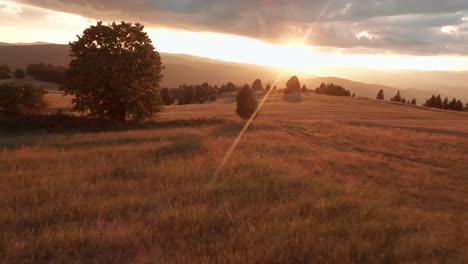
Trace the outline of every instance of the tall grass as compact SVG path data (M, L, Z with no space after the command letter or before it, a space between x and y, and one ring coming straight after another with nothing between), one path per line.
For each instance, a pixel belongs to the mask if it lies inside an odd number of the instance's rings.
M120 263L205 263L220 262L249 263L277 263L312 262L323 263L430 262L462 263L468 260L467 225L468 191L468 137L328 121L324 122L260 121L255 123L220 174L214 177L218 164L242 125L229 121L208 123L195 127L184 125L121 131L30 135L0 138L0 262L69 263L73 262ZM13 144L14 140L23 140L22 144Z

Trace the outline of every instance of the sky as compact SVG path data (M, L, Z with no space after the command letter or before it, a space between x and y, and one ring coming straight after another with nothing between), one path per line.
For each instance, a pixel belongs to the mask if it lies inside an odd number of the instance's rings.
M0 0L0 42L37 42L67 43L74 40L86 28L98 21L108 22L125 20L144 24L157 50L161 52L180 53L230 61L285 67L320 74L321 69L336 66L363 67L377 69L456 70L468 70L468 0L252 0L73 0Z

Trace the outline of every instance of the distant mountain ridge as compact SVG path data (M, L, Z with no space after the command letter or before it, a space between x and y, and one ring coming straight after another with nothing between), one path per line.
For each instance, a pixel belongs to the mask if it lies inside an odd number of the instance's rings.
M219 85L231 81L239 85L250 84L257 78L262 79L264 84L274 82L279 72L283 72L277 87L284 87L287 80L291 75L296 75L294 71L285 71L278 68L222 61L182 54L176 54L160 53L165 67L163 73L164 77L161 86L166 87L177 87L182 84L200 84L206 82ZM60 66L67 66L70 60L68 45L35 43L26 44L18 44L0 43L0 64L8 64L12 70L19 68L24 68L31 63L45 63ZM413 85L401 86L405 81L394 82L399 87L403 87L401 95L409 99L416 98L420 104L434 93L439 93L443 96L458 97L464 100L468 100L468 84L466 90L460 87L442 86L447 80L443 80L443 73L416 73L413 79L410 71L405 71L398 75L394 72L389 73L395 80L399 76L409 80L419 78L424 80ZM387 99L395 95L399 89L390 83L385 81L386 85L372 84L352 81L347 79L334 77L319 77L309 74L301 74L300 78L311 90L319 86L321 82L331 82L343 86L358 96L375 98L379 90L383 89ZM433 81L434 87L426 86L420 89L409 89L409 87L417 87L419 83L432 83L433 78L428 78L433 75L441 78L439 82ZM346 69L336 70L337 75L350 76ZM453 74L449 76L457 76L457 81L462 81L464 77L463 72L457 75ZM362 78L372 82L372 78L361 73ZM427 81L423 82L426 77Z
M260 78L264 80L275 80L280 69L274 67L260 66L248 64L235 63L209 59L194 56L179 54L160 53L165 67L163 71L164 78L161 86L176 87L182 84L192 84L208 82L219 85L231 81L239 85L252 83L256 78ZM28 65L34 63L42 63L51 64L59 66L66 66L70 61L68 45L50 44L42 44L40 45L0 45L0 64L8 64L11 69L24 68ZM311 77L314 75L306 75L303 77Z
M44 45L48 45L53 43L43 42L37 41L39 42L27 43L10 43L0 42L0 46L27 46Z

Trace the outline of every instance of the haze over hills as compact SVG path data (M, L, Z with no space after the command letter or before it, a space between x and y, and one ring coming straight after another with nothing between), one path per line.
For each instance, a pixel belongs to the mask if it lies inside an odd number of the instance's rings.
M468 72L429 72L404 70L394 71L382 71L358 68L340 67L335 67L327 72L333 72L335 77L317 77L311 74L303 74L299 76L307 85L310 89L314 89L323 82L332 82L342 86L359 96L374 98L380 89L384 89L387 99L394 95L398 90L402 90L402 96L409 98L416 98L420 104L434 93L450 97L457 97L464 100L468 100ZM163 72L164 78L161 85L165 87L177 87L182 84L196 84L206 82L219 85L231 81L239 85L252 83L255 79L260 78L266 83L273 83L281 72L279 87L284 86L287 79L292 75L297 75L297 72L279 69L275 67L261 66L216 60L181 54L175 54L161 53L162 60L165 67ZM8 64L12 69L23 68L32 63L45 63L60 66L66 66L70 61L68 45L35 43L27 44L18 44L0 43L0 64ZM351 81L347 79L358 80L362 82ZM363 83L363 82L378 83L374 84Z

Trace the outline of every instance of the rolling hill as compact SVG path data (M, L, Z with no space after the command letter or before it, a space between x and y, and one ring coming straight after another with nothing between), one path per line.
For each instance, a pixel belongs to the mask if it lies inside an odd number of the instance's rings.
M468 243L464 236L468 231L468 180L468 114L357 98L347 98L310 94L302 97L302 102L287 102L278 90L268 98L260 113L232 153L228 150L246 124L235 115L236 103L225 95L214 103L168 106L156 121L115 124L104 121L52 115L10 120L0 119L0 207L4 213L0 214L0 258L6 263L94 262L101 263L191 263L202 258L201 263L215 263L222 259L238 263L308 263L318 259L336 263L464 263L468 258Z
M308 87L318 87L322 83L333 83L344 87L354 93L359 97L375 98L379 90L382 89L385 95L385 99L388 100L396 94L400 90L402 96L410 100L414 98L417 100L418 104L424 103L426 99L432 96L433 92L427 90L405 89L399 89L394 87L376 84L371 84L353 81L345 79L334 77L316 77L318 78L307 79L305 82ZM441 94L444 96L451 96L443 92Z
M311 74L303 74L298 76L312 89L316 88L321 82L331 82L341 85L350 90L358 96L374 98L380 89L384 90L387 98L392 97L398 90L402 90L402 95L407 98L416 98L419 103L423 102L434 93L450 97L456 97L468 101L468 89L463 88L468 75L462 72L458 73L405 71L390 71L386 72L367 70L367 76L364 69L350 69L336 67L336 76L348 76L367 81L380 81L386 85L364 83L336 77L318 77ZM239 85L252 82L259 77L266 83L273 83L281 71L282 75L277 86L284 86L289 77L298 73L292 71L271 67L229 62L204 58L181 54L175 54L161 53L162 60L165 67L163 72L164 76L162 87L177 87L182 84L194 84L207 82L219 85L231 81ZM70 62L68 45L35 43L29 44L16 44L0 43L0 64L8 64L12 69L23 68L32 63L45 63L64 66Z
M272 82L276 79L279 69L274 67L269 67L229 62L207 59L188 55L161 53L162 60L165 67L163 73L165 77L161 86L173 87L177 87L182 84L191 84L207 82L220 85L229 81L235 82L240 85L247 83L251 83L257 78ZM28 64L37 63L42 63L51 64L59 66L67 66L70 60L68 45L47 44L35 45L5 45L0 45L0 64L8 64L12 69L21 68L25 68ZM313 75L304 74L303 78L312 77ZM291 75L295 73L290 72Z

